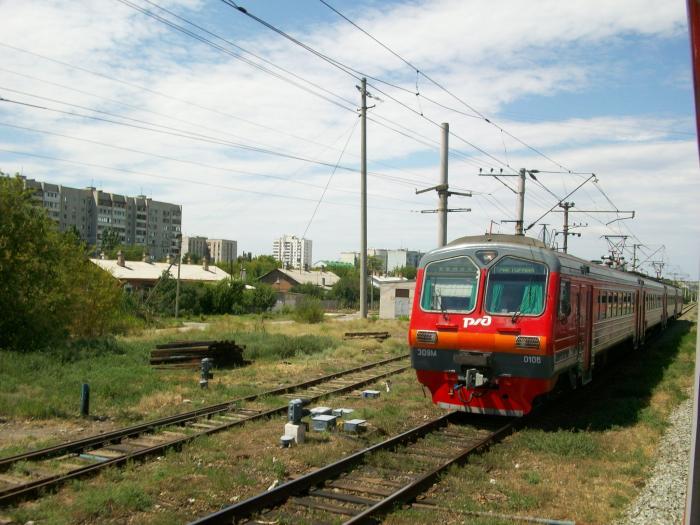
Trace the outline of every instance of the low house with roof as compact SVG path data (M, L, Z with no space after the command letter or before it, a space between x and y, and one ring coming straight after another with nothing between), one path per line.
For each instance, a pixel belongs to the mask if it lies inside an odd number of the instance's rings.
M126 261L120 251L116 260L98 259L90 259L90 261L109 273L127 287L133 289L151 288L166 270L172 278L177 279L178 269L176 262L167 261L164 263L143 261ZM182 264L180 270L180 281L185 282L206 282L213 283L230 278L229 274L216 266L210 266L205 258L203 265Z
M257 279L261 282L269 285L279 292L289 292L292 287L303 284L312 284L328 290L339 280L338 276L332 272L320 271L309 271L294 269L288 269L276 268Z

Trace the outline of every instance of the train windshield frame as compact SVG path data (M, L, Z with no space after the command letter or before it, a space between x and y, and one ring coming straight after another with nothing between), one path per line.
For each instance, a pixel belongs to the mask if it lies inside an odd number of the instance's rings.
M491 315L498 315L539 316L544 313L546 306L549 269L545 263L508 255L501 258L489 269L487 279L484 303L484 310Z
M480 271L478 265L470 258L466 256L457 256L448 259L444 259L427 264L424 271L420 305L422 310L428 312L440 312L469 313L475 311L478 295Z

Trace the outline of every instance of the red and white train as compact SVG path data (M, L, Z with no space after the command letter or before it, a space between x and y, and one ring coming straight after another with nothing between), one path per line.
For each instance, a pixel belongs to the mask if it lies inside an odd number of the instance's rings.
M679 289L637 274L617 270L549 249L537 239L510 235L487 235L461 238L425 255L418 270L409 333L412 364L421 383L431 390L433 402L442 407L476 413L521 416L530 412L535 401L552 390L560 379L570 381L573 386L591 381L594 362L613 346L628 340L636 347L644 343L649 330L657 326L665 327L668 321L680 315L683 297Z

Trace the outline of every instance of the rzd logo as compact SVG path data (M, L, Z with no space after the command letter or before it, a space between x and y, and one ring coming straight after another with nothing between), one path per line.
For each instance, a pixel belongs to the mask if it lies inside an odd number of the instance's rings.
M462 327L467 328L471 326L476 326L480 325L486 327L491 325L492 320L491 316L486 315L478 319L468 318L464 318L464 323Z

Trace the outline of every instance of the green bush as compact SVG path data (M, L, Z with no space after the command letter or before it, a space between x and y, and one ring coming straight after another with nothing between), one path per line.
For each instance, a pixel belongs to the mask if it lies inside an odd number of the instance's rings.
M297 305L294 312L294 317L297 321L309 323L318 323L324 320L324 311L319 299L307 296L302 298Z
M260 313L265 312L274 306L277 300L277 295L274 289L270 286L265 284L259 283L255 289L245 291L245 303L247 311L251 313Z
M86 338L100 336L108 333L123 320L122 293L119 282L89 261L86 248L72 232L62 233L42 208L34 205L31 191L24 190L22 180L0 174L0 313L0 348L27 350L72 337Z

